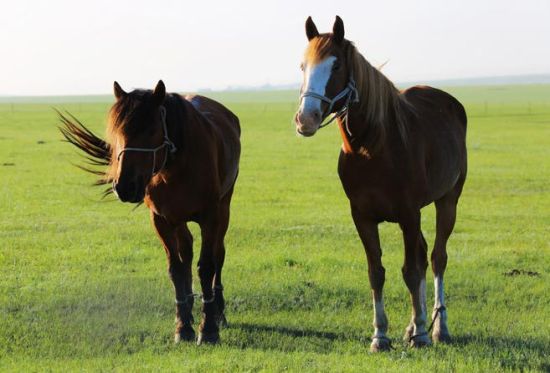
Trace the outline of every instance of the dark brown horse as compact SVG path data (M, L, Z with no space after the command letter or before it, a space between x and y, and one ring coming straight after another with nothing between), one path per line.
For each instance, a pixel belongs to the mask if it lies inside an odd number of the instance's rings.
M154 90L137 90L127 93L115 81L114 90L116 101L110 111L107 142L96 136L73 117L60 116L63 124L61 130L66 139L89 155L91 164L109 166L106 172L89 170L101 176L98 184L112 184L112 190L122 202L145 203L150 210L151 219L167 253L169 273L175 289L176 311L176 323L175 340L194 340L192 309L194 301L192 283L193 238L187 226L190 221L198 223L201 229L202 245L197 267L202 289L202 316L197 343L205 342L214 343L219 340L219 324L225 322L223 289L221 277L225 254L224 239L229 224L230 202L238 172L240 152L240 127L238 118L221 104L202 96L182 97L177 94L166 94L164 83L160 80Z
M433 341L446 342L450 340L443 294L443 277L447 262L446 244L454 226L456 215L456 206L466 178L467 160L465 141L467 120L464 108L454 97L440 90L424 86L417 86L401 92L377 69L369 64L350 41L344 39L344 24L337 16L332 33L320 34L310 17L306 22L306 32L309 42L303 63L304 80L299 111L296 115L297 132L304 136L312 136L321 127L324 120L332 113L338 124L343 143L339 159L338 172L345 192L350 201L352 217L366 252L374 309L374 333L371 346L372 351L388 350L391 342L387 336L388 324L383 301L383 290L385 271L381 259L382 253L379 240L378 223L385 221L399 223L403 233L405 252L405 259L402 272L412 300L412 319L406 330L405 339L413 348L430 344L429 329L426 325L427 320L425 275L427 266L427 245L420 228L420 209L434 201L436 208L436 237L431 259L435 280L435 302L432 314Z

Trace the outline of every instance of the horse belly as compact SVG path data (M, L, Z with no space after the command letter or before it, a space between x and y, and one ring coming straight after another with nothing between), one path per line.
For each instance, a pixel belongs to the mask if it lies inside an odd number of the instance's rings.
M429 189L429 194L427 204L442 197L454 187L464 172L465 174L465 156L464 145L460 143L459 137L448 137L445 139L439 139L434 146L430 155L426 161L426 170Z

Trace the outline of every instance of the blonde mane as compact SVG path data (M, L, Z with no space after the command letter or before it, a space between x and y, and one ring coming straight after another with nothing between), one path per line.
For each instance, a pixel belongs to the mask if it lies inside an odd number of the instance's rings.
M377 68L373 66L361 55L352 42L345 39L340 47L333 42L332 34L322 34L310 41L305 53L305 59L315 63L324 59L336 49L341 48L344 52L350 77L354 79L358 93L360 101L353 110L362 114L364 123L367 123L366 133L362 135L360 141L372 151L378 150L384 142L390 126L394 126L405 145L407 141L407 132L404 123L405 107L410 107L405 98L389 79Z
M394 124L403 142L406 143L407 137L407 132L404 123L404 106L409 106L405 99L391 81L377 68L373 66L362 56L350 41L346 49L346 57L348 64L348 70L355 81L360 101L358 105L358 111L364 114L364 120L369 125L368 142L367 146L372 150L376 150L383 142L388 131L388 126Z

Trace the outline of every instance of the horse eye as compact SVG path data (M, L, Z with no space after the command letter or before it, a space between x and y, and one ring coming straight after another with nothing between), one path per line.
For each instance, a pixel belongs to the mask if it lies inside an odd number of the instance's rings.
M341 66L338 60L336 60L333 65L332 69L333 71L337 71L339 70Z
M302 63L301 62L300 67L301 71L304 71L304 64Z

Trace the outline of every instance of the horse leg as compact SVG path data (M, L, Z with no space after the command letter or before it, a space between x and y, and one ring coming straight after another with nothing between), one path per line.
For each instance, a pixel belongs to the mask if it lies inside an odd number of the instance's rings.
M388 350L391 348L390 340L387 336L388 322L384 309L383 292L383 287L385 280L385 269L382 264L381 258L382 254L379 239L378 224L363 217L357 208L352 207L352 216L366 253L368 264L368 271L372 294L374 315L373 323L374 331L370 348L371 352L376 352Z
M451 338L447 326L447 313L444 301L444 295L443 278L447 263L447 259L446 244L455 224L456 216L456 206L458 199L454 190L435 202L436 210L436 236L434 246L431 257L432 268L434 275L435 299L433 311L432 315L433 329L432 337L435 342L450 342Z
M224 288L222 282L221 278L222 270L225 258L225 247L223 241L218 247L218 249L215 253L216 272L214 278L214 295L215 301L217 305L218 311L218 325L225 328L228 324L225 314L225 301L223 293Z
M405 338L412 347L420 347L428 345L431 343L430 339L426 330L426 321L427 317L426 304L426 284L425 277L427 265L427 246L420 229L420 211L416 211L399 223L403 232L405 251L405 259L402 271L404 280L409 290L412 303L412 312L411 323L406 330Z
M420 256L417 256L417 264L421 269L424 262L424 267L426 267L426 256L422 253L427 253L427 244L422 232L420 230L420 243L421 249L419 250ZM407 343L411 341L411 337L415 335L414 331L415 327L414 320L414 316L410 322L406 329L405 336L404 334L404 339ZM424 299L424 305L427 303ZM424 295L425 293L425 285L424 287ZM427 311L427 306L425 308Z
M192 327L193 322L192 309L193 305L192 280L191 264L193 255L192 248L192 236L185 223L177 228L168 223L164 218L155 214L151 214L154 226L162 242L166 252L168 261L168 270L175 289L176 315L176 326L174 339L176 343L183 341L193 341L195 338L195 333Z
M221 202L220 210L219 213L220 227L218 242L215 246L214 254L214 258L216 270L214 278L214 298L217 305L218 315L218 319L217 321L219 326L227 326L227 320L224 313L225 307L225 300L223 294L222 273L225 257L225 251L224 238L228 228L230 213L230 201L232 189Z
M177 294L177 300L179 320L177 321L176 334L176 343L178 340L195 341L195 334L191 326L194 321L192 313L194 298L192 283L193 238L186 224L183 224L176 229L176 234L178 245L178 251L181 262L181 266L183 270L183 291L182 295L183 299Z
M200 257L198 263L198 272L201 284L202 292L202 319L199 328L199 336L196 344L209 343L215 343L219 342L219 329L218 320L219 314L217 301L215 301L214 284L214 279L216 272L216 264L215 253L219 251L219 240L221 229L218 213L216 211L215 216L211 217L200 223L202 242Z

